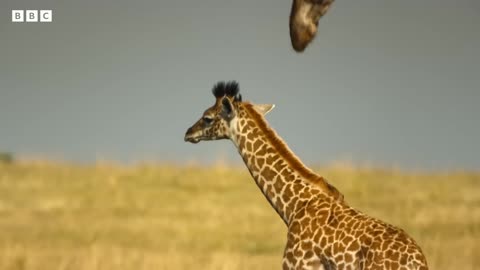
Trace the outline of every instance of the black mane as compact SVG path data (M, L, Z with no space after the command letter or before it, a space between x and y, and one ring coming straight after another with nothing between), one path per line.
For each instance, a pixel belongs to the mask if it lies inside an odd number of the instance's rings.
M233 98L234 98L234 101L242 101L242 97L239 93L240 89L239 88L239 84L235 81L223 82L225 81L221 81L217 83L213 87L212 91L213 95L217 98L220 98L226 96Z

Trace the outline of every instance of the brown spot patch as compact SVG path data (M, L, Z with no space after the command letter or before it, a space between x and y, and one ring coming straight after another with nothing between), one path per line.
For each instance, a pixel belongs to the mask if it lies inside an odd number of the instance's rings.
M282 196L282 197L285 202L289 202L291 199L293 195L293 193L291 189L291 184L287 184L284 189Z
M348 264L352 262L353 262L353 258L352 254L348 253L345 253L344 258L345 262Z
M355 251L359 249L360 247L360 243L359 245L358 241L354 240L356 241L351 242L347 249L351 251Z
M314 256L314 254L312 250L308 250L305 252L304 259L309 259Z
M246 149L248 152L252 152L253 148L252 147L252 143L249 141L247 141L246 144Z
M257 163L260 168L262 168L265 162L265 159L263 158L257 158Z
M264 167L261 173L264 178L268 181L272 181L275 177L276 175L275 171L272 170L268 167Z
M253 151L255 151L255 152L259 150L263 143L260 139L258 139L254 141L253 146Z

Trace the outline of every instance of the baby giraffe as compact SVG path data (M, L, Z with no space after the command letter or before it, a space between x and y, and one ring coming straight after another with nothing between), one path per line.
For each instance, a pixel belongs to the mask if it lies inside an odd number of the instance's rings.
M229 139L234 143L256 183L268 201L285 223L288 229L286 245L283 260L283 269L322 269L326 270L361 269L424 270L428 269L426 260L420 248L410 236L400 229L364 214L350 207L343 199L342 194L322 177L318 175L304 165L268 124L264 117L275 105L242 102L237 82L218 82L212 90L216 99L215 104L204 112L202 116L185 134L185 141L196 143L202 140L210 140Z

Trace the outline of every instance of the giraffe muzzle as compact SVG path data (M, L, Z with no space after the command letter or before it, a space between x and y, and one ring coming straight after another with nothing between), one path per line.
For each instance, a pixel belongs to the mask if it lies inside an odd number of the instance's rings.
M186 133L184 139L185 142L198 143L200 140L194 136L194 131L193 133L192 128L189 128Z

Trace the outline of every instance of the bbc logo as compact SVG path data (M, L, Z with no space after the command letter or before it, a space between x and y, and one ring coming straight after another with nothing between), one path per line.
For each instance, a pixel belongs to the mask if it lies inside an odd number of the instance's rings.
M12 22L52 22L52 10L12 10Z

